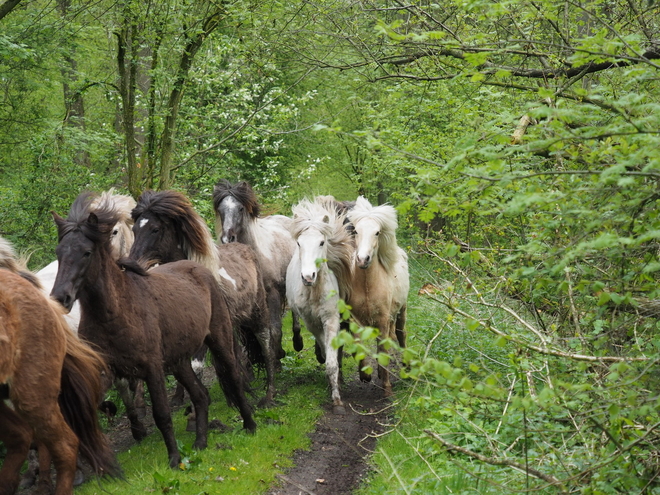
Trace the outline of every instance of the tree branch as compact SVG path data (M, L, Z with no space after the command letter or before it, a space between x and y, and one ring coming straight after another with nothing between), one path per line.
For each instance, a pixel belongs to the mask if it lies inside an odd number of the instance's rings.
M0 6L0 20L1 20L7 15L19 4L21 0L7 0L1 5Z
M528 466L525 466L510 459L487 457L463 447L461 447L447 441L437 434L425 428L424 432L429 436L443 445L450 450L461 453L485 463L496 466L507 466L512 467L524 473L528 474L544 481L560 489L561 493L568 493L560 480L551 475L546 474Z

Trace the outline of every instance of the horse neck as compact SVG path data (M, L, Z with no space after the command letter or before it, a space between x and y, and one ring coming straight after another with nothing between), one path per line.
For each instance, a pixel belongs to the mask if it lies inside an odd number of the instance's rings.
M87 317L97 320L105 320L111 315L116 315L121 312L122 305L121 299L131 293L126 287L126 278L117 264L111 256L111 251L108 249L99 251L94 255L99 258L93 261L86 273L80 291L80 304Z
M399 248L396 242L396 238L394 233L384 233L379 240L377 256L374 262L378 261L379 263L388 274L392 274L395 268L396 264L399 260L400 256Z

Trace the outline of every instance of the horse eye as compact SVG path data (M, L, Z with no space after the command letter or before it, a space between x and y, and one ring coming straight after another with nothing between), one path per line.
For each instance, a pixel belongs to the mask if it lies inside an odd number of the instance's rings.
M381 231L377 231L375 235L378 236L379 236L380 232Z
M321 241L320 244L320 246L324 246L325 241Z
M112 234L114 236L118 235L118 229L115 229Z
M91 255L92 254L89 250L85 252L83 256L85 258L89 258Z
M156 228L152 230L152 234L156 234L160 231L158 230L160 229Z

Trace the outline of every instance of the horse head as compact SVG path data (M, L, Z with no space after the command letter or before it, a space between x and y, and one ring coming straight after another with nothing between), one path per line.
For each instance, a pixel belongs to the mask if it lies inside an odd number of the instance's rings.
M348 213L348 217L354 228L356 251L355 256L357 266L362 269L368 269L374 260L378 259L389 268L389 251L396 248L396 241L395 232L397 225L396 211L391 205L381 205L374 208L365 197L360 196L357 200L355 206ZM383 262L388 259L388 263Z
M243 235L249 221L258 218L260 213L260 208L257 197L250 185L245 180L234 185L226 180L221 180L214 188L213 198L214 208L218 230L222 232L220 241L224 244L234 242L238 242L243 239Z
M156 262L165 263L186 259L195 261L209 268L215 275L218 267L217 252L210 230L200 215L196 212L188 199L181 193L171 190L157 192L145 191L140 197L132 213L134 224L133 229L135 240L130 253L130 258L150 263Z
M110 242L113 230L119 219L119 213L115 210L114 203L100 203L94 206L96 196L91 193L82 193L76 198L66 219L62 218L56 212L51 212L58 229L58 244L56 251L58 262L58 272L50 295L59 302L69 311L72 307L87 276L91 266L98 262L99 257L105 256L112 257L112 248Z

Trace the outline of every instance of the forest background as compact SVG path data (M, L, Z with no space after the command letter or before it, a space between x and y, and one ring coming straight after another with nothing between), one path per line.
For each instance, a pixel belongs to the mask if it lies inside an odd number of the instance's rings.
M65 213L80 190L115 187L136 197L146 188L184 191L210 223L212 187L219 179L250 181L271 212L286 213L301 197L328 193L345 200L364 194L375 203L389 202L399 207L401 239L418 268L430 324L403 356L406 377L414 391L402 408L418 420L400 435L425 473L398 481L407 490L445 486L447 465L487 490L604 493L660 493L658 362L660 356L658 283L660 146L660 5L653 0L451 0L445 3L347 0L274 2L186 0L5 0L0 6L0 234L30 255L32 269L52 261L57 236L49 211Z

